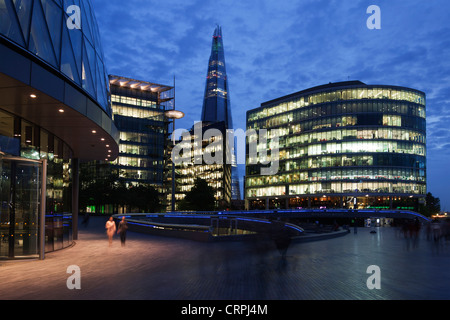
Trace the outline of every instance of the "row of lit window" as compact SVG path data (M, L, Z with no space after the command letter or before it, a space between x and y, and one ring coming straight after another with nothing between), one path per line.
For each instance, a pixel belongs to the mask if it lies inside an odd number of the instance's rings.
M157 112L153 109L136 108L130 107L121 106L117 105L113 105L112 107L113 115L119 115L129 117L138 118L142 118L151 119L157 121L164 121L164 116L162 112L158 110Z
M158 108L159 109L158 103L155 101L147 100L136 98L118 95L111 95L111 101L113 104L116 103L126 104L129 105L143 107L147 107L156 109Z
M282 160L281 156L285 155L286 159L290 159L299 157L330 154L341 153L377 153L381 152L386 153L401 153L414 154L424 156L426 151L424 145L422 144L406 141L389 141L367 140L362 141L336 142L330 142L315 144L311 144L303 147L291 148L280 154L280 160Z
M419 133L411 130L392 128L373 128L367 129L344 129L321 132L313 132L287 137L285 141L285 147L289 147L301 144L338 140L336 141L347 140L360 139L364 140L381 139L412 141L422 143L426 143L426 138L425 134Z
M249 164L264 163L271 161L278 161L288 159L293 159L302 157L334 154L347 153L395 153L425 156L426 152L425 146L421 144L409 142L385 141L378 141L364 141L342 142L337 143L333 142L309 145L303 147L291 148L277 152L273 150L271 154L266 153L250 154L247 159Z
M277 134L282 135L293 134L306 131L351 126L395 126L415 129L418 130L425 131L425 119L416 117L395 115L367 114L357 114L359 115L348 116L348 115L329 117L320 117L313 120L301 121L285 116L280 116L271 118L268 120L254 122L248 125L246 129L252 129L256 130L261 129L278 130Z
M301 144L303 144L330 141L353 140L368 140L379 139L412 141L426 144L426 138L425 134L405 129L389 128L381 128L340 129L333 129L325 131L314 132L310 132L302 134L289 135L289 128L280 128L268 130L265 138L267 138L270 147L274 148L278 146L280 148L286 148ZM249 143L257 143L261 137L254 130L255 134L249 134L247 139ZM300 125L291 125L291 130L296 133L300 132L298 127ZM258 143L257 147L261 149L267 147L262 143ZM275 138L277 138L279 142L276 142Z
M131 157L127 157L119 156L113 163L122 166L132 167L149 168L153 168L162 167L163 165L163 161L161 160L154 160L154 161L144 158Z
M156 132L144 133L131 132L127 132L121 131L120 134L120 140L124 142L131 142L147 144L149 143L153 143L158 140L163 141L164 137L164 136Z
M249 121L263 118L312 105L336 101L349 100L374 99L383 99L401 101L405 101L425 105L425 97L421 94L411 91L394 89L372 88L356 88L354 89L344 89L327 92L323 92L301 97L295 98L290 101L281 103L252 112L249 116Z
M20 156L26 158L38 160L43 159L47 159L50 161L57 161L63 159L67 162L72 156L72 151L66 143L62 140L40 127L12 115L6 113L0 112L0 120L4 125L0 126L0 135L13 139L18 142L17 147L18 150L10 150L14 153L20 152ZM9 147L13 149L14 144L11 140Z
M208 73L208 77L207 77L208 79L214 77L221 78L223 75L223 73L217 70L212 70Z
M426 194L426 186L421 184L402 182L338 182L326 183L326 184L318 182L319 183L313 183L283 186L273 186L257 188L248 188L246 194L247 197L256 197L279 196L291 195L314 194L351 193L395 193L418 194Z
M227 91L225 91L220 88L215 88L213 89L209 89L207 94L207 98L219 96L219 97L226 98L227 94Z
M201 176L200 178L206 181L210 187L215 188L213 189L221 188L223 187L223 183L222 179L218 179L221 177L213 177ZM186 179L177 180L177 184L181 187L181 190L185 190L189 189L193 187L195 182L195 179L186 178Z
M217 170L209 170L204 168L210 166L195 166L190 169L177 170L177 171L180 175L180 179L176 180L181 182L180 183L186 184L192 183L193 185L194 180L198 177L202 177L203 179L212 180L222 180L224 176L223 168L222 170L215 169Z
M183 175L187 175L191 174L192 175L201 173L206 172L223 171L225 167L221 164L203 164L205 163L199 164L195 164L193 160L192 162L185 162L176 167L178 172L179 172Z
M119 176L120 178L129 179L153 181L161 181L163 177L163 173L161 171L145 170L121 170Z
M300 158L292 160L284 160L279 162L278 174L284 172L288 172L298 170L305 170L318 168L341 167L365 167L369 166L390 167L404 167L418 169L425 169L425 157L405 154L381 154L361 155L345 155L319 156ZM246 173L247 177L255 175L260 175L261 171L261 164L246 164Z
M266 129L275 128L279 130L284 128L286 130L285 134L301 132L301 131L316 130L326 128L342 127L359 125L388 126L398 126L415 127L422 128L421 124L425 123L425 119L419 117L404 115L394 115L378 113L359 113L356 115L346 115L310 117L314 120L301 119L298 117L290 115L281 115L262 120L255 121L247 126L248 129ZM290 131L288 125L290 125Z
M147 156L151 155L153 157L163 157L164 153L163 147L163 143L159 145L155 143L154 145L139 146L135 145L120 144L119 147L119 152L122 154L129 154Z
M301 182L313 181L336 180L400 180L425 182L425 170L409 169L387 168L361 168L357 169L338 169L314 171L306 171L268 176L248 177L246 180L247 187Z
M218 60L212 60L209 62L209 66L213 66L217 65L220 66L224 66L224 63L222 61Z

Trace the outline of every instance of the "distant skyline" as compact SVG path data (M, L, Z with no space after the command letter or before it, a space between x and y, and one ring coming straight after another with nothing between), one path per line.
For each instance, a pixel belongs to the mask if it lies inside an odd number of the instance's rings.
M201 118L207 62L211 51L211 35L217 24L221 25L226 51L228 81L234 127L245 129L246 111L260 106L262 102L315 86L332 82L359 80L367 84L399 85L424 91L427 96L427 171L428 191L440 198L442 209L450 210L450 130L446 127L450 117L450 24L448 20L450 2L443 0L428 2L415 0L409 1L322 0L282 1L192 1L170 0L162 2L137 0L124 1L114 0L94 0L94 4L105 53L106 64L109 73L171 85L176 78L176 108L186 113L186 118L177 122L177 127L188 128ZM371 15L365 12L373 3L381 8L381 29L368 30L366 22Z

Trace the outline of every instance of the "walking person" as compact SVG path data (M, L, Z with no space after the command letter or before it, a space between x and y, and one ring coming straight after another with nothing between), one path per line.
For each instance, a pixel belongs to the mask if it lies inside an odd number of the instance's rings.
M85 213L82 223L82 225L84 225L87 229L89 222L90 217L89 213Z
M117 233L120 234L121 245L124 246L125 246L126 237L126 233L128 228L127 223L125 219L125 216L123 216L122 219L119 224Z
M112 242L113 236L116 230L116 225L113 219L113 217L110 217L108 221L107 221L105 226L107 235L108 237L109 242L109 246L113 245L112 244Z

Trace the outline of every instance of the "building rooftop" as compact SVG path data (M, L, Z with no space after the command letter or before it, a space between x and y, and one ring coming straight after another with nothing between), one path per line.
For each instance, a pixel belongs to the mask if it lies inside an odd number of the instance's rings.
M110 85L119 85L122 87L126 87L136 89L140 89L146 91L159 92L163 92L168 91L174 88L173 86L169 86L156 83L138 80L120 76L114 75L109 75Z
M313 87L293 93L277 98L261 103L261 107L267 106L276 103L286 100L292 99L294 97L302 96L308 94L317 92L326 91L330 89L339 88L345 88L367 86L374 87L378 87L401 88L407 90L418 92L424 94L423 92L418 90L405 87L389 85L369 85L358 80L352 80L354 81L330 82L326 84Z

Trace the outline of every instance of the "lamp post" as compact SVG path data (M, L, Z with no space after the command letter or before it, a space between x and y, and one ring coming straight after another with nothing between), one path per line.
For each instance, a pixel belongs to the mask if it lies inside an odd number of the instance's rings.
M164 116L172 121L172 134L173 136L173 134L175 130L175 120L183 118L186 115L182 112L174 109L170 110L165 111ZM172 190L171 197L172 195L171 206L171 211L174 212L175 210L175 165L172 159ZM174 142L174 137L172 136L172 138Z

